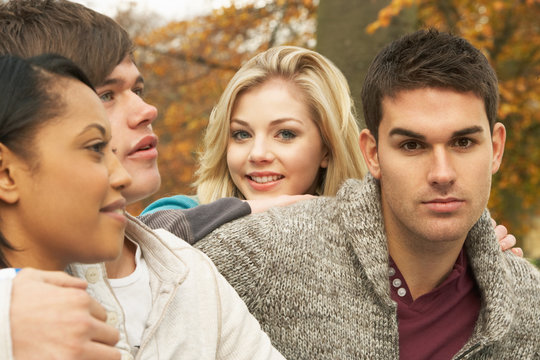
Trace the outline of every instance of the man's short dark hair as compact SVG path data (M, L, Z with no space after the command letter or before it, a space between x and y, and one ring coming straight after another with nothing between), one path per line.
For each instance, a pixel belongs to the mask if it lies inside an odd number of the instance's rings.
M438 88L449 89L461 92L472 92L484 101L486 113L492 130L496 120L498 101L498 88L496 74L485 56L465 39L432 29L420 30L402 37L386 46L375 58L369 68L363 85L361 97L366 125L374 137L378 140L378 130L382 117L382 102L385 97L394 98L400 91L424 88Z

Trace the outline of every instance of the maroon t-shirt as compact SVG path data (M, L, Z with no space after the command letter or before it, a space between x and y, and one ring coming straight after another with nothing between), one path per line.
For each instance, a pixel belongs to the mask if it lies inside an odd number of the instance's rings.
M481 297L471 269L467 264L467 257L462 249L452 271L444 282L435 289L413 301L406 283L399 270L391 258L389 272L392 299L398 303L398 320L400 359L438 359L451 359L465 344L472 334L479 314L481 303Z

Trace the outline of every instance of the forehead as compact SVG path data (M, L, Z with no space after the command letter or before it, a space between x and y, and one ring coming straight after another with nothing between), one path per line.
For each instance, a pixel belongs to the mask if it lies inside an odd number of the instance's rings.
M111 83L112 82L119 83L117 82L122 82L131 84L135 82L141 82L143 81L140 73L137 67L129 56L126 56L121 63L116 66L111 73L107 77L104 82L100 87Z
M59 86L63 89L58 92L61 97L64 108L60 115L56 117L59 120L67 120L71 127L78 127L93 123L101 125L107 129L109 128L109 121L103 105L96 93L86 85L74 79L63 79Z
M287 98L299 102L304 102L304 95L302 90L292 81L279 77L275 76L267 79L263 82L254 86L250 87L239 93L237 100L238 103L244 95L250 95L257 96L263 93L265 97L271 94L280 98Z
M407 129L424 134L431 134L436 132L437 134L452 133L461 129L473 126L479 126L489 128L489 123L485 109L484 101L472 92L458 92L454 90L435 88L422 88L411 90L403 90L397 93L392 97L384 97L382 103L382 117L379 130L380 136L382 131L387 133L397 127Z

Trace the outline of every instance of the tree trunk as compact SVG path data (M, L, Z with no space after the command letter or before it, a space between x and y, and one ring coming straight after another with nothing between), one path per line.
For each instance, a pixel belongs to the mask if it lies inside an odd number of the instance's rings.
M355 102L360 125L364 126L360 97L363 80L368 67L374 57L380 49L391 41L408 32L415 30L417 23L416 8L406 8L399 16L395 17L388 27L379 29L372 35L366 33L365 29L372 22L376 20L380 10L389 4L390 0L320 0L318 9L317 42L316 49L335 63L342 71L348 80L353 98Z

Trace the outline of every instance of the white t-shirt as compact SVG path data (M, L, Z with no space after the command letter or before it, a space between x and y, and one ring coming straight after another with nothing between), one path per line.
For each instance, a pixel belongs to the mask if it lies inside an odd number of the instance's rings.
M133 273L126 277L115 279L109 279L112 289L120 304L124 312L127 335L130 346L136 350L140 348L143 332L146 326L146 322L150 313L152 306L152 298L149 277L149 269L141 253L139 245L135 243L136 248L135 259L136 263L136 267Z

